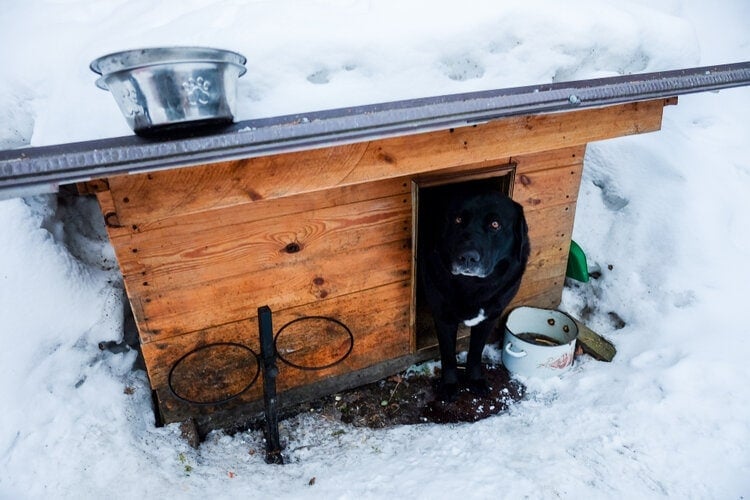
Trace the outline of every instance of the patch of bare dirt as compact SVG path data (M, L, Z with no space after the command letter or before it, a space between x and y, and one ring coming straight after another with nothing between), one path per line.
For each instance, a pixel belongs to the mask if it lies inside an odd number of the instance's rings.
M480 397L471 393L466 389L461 390L456 401L448 403L441 401L436 397L439 383L439 374L399 374L377 382L329 396L310 404L310 408L344 423L359 427L382 428L397 425L417 424L430 422L439 423L472 422L480 420L507 410L510 404L521 399L524 394L524 387L516 381L511 379L507 371L501 366L485 366L485 375L491 392L485 397Z

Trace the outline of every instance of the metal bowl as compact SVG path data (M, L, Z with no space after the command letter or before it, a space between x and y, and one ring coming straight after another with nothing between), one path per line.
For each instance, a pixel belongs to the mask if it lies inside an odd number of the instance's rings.
M561 374L570 369L573 364L578 328L574 320L566 314L560 311L526 306L522 306L512 310L507 318L503 343L502 363L510 373L527 377L545 378Z
M225 125L233 121L236 104L236 80L246 72L244 56L233 51L202 47L165 47L130 50L105 55L93 61L90 66L91 70L102 75L96 82L97 86L111 92L131 128L139 135L153 135L177 129Z

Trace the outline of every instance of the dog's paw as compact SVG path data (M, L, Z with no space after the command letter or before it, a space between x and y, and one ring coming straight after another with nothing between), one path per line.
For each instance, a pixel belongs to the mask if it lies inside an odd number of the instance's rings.
M459 388L457 383L449 383L441 382L438 393L438 398L442 401L446 403L450 403L456 401L458 397Z
M470 392L476 396L483 397L487 397L490 393L490 388L485 379L481 378L479 379L472 379L468 380L466 385Z

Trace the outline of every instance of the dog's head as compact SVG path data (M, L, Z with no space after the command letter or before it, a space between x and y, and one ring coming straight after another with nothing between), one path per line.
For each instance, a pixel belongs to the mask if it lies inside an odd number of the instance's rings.
M515 263L524 263L528 253L527 229L522 206L497 191L484 191L476 193L459 192L449 198L444 215L442 237L443 259L453 275L460 275L481 278L489 276L501 265L505 269Z

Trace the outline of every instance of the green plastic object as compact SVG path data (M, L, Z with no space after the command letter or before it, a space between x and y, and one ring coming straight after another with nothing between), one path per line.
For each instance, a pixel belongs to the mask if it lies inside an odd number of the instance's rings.
M583 250L575 241L571 240L570 248L567 266L566 275L568 277L584 283L589 281L589 275L586 256Z

